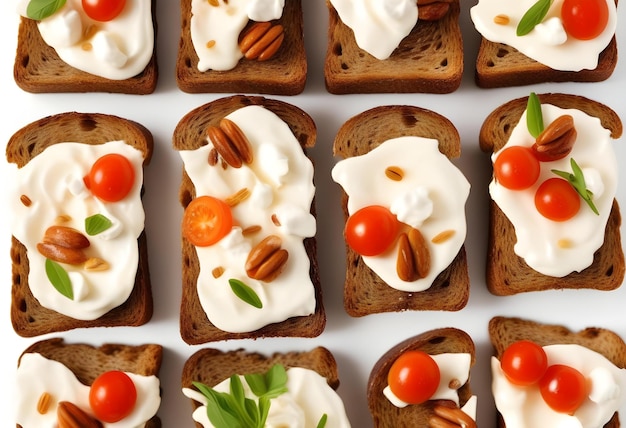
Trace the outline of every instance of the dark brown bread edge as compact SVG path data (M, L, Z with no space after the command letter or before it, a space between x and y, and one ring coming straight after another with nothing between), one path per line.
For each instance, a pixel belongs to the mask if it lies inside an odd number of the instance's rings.
M466 253L463 245L450 266L438 276L428 290L414 293L400 291L390 287L364 263L361 257L346 244L346 274L344 286L344 306L347 313L355 318L375 313L411 310L436 310L457 311L465 307L469 299L469 278ZM448 119L434 112L414 106L381 106L366 111L348 120L339 130L335 138L333 148L334 154L346 158L365 154L389 139L404 136L417 136L437 139L439 143L439 150L450 158L460 157L461 146L458 131ZM375 129L366 136L358 139L360 125L367 123ZM425 115L436 118L442 124L438 127L428 127L425 123ZM348 217L347 196L342 190L342 208L345 221ZM401 126L389 126L390 122L403 124ZM380 304L372 304L371 301L384 302ZM366 288L367 283L372 287Z
M91 385L98 376L106 371L115 370L125 371L145 376L159 376L162 359L163 349L161 345L147 344L136 346L117 344L107 344L97 347L85 344L66 344L62 338L53 338L34 343L21 354L32 353L38 353L47 358L62 363L72 371L80 382L86 385ZM146 423L146 428L161 428L161 419L156 415Z
M283 95L296 95L303 92L306 82L307 64L303 32L303 18L301 0L286 0L282 17L275 22L283 25L285 36L282 46L276 55L268 61L241 60L235 69L226 71L209 70L201 73L197 68L198 58L192 43L190 30L191 12L191 0L181 0L181 36L179 44L176 67L176 79L179 89L189 93L249 93Z
M202 349L194 353L186 362L183 368L181 380L182 388L194 388L191 382L200 382L208 386L213 387L233 375L240 375L265 372L275 364L283 364L285 368L294 367L300 367L314 370L326 379L329 385L336 390L339 385L339 380L336 360L330 351L323 347L316 347L310 351L300 352L276 353L270 356L248 352L242 349L227 352L216 349L208 348ZM191 400L193 411L201 405L197 401ZM196 428L203 428L200 424L196 423Z
M328 42L324 68L325 84L328 92L335 94L368 93L451 93L460 87L464 67L462 34L459 23L460 5L458 0L451 1L449 11L442 19L435 21L418 20L418 23L389 58L383 61L379 61L358 47L352 31L342 22L330 1L326 0L329 13ZM434 57L440 57L441 49L450 49L450 55L441 59L441 64L430 64ZM368 64L376 61L375 71L370 70ZM427 47L419 51L412 50L417 46ZM428 39L427 46L421 42Z
M154 45L152 58L144 70L133 78L122 80L112 80L93 75L70 66L60 59L55 50L44 42L37 27L37 21L21 17L18 33L18 42L14 67L14 79L17 85L25 91L33 93L66 93L97 92L120 93L142 95L153 93L156 88L158 77L157 51L156 47L157 37L156 0L152 0L152 16L154 31Z
M437 404L437 400L431 400L421 405L413 405L403 408L399 408L390 403L383 395L383 390L387 385L387 378L389 370L397 358L403 353L410 350L420 350L432 355L447 353L471 353L471 366L475 365L475 346L470 336L463 331L455 328L440 328L423 333L405 340L395 346L385 353L375 364L369 376L367 392L368 406L375 428L390 428L414 426L428 427L428 419L433 413L433 407ZM461 406L463 406L472 395L470 380L458 390Z
M250 333L229 333L215 327L208 319L199 301L196 286L199 270L199 261L194 247L185 239L181 237L183 258L182 277L183 285L180 316L180 330L183 340L189 344L198 344L216 341L247 338L276 337L315 337L320 335L325 328L326 317L322 299L322 295L317 258L317 246L315 238L305 238L304 245L310 260L310 278L315 288L316 308L313 315L300 317L293 317L279 323L273 323ZM207 144L205 131L209 125L218 125L221 118L238 109L250 105L260 105L277 114L290 128L306 153L306 149L314 146L316 138L316 127L311 117L299 108L287 103L262 97L237 95L216 100L192 110L178 124L173 135L173 147L177 150L191 150ZM195 196L195 189L183 167L179 199L184 209ZM315 201L311 209L315 215Z
M618 202L614 201L605 232L604 244L594 255L593 265L580 272L574 272L562 278L557 278L543 275L530 268L523 259L514 253L513 245L516 241L514 228L495 202L490 201L489 217L490 221L486 273L486 280L489 291L495 295L508 295L525 292L553 289L572 289L591 288L599 290L613 290L620 286L624 278L625 269L620 230L621 218ZM495 109L485 120L480 130L479 141L481 150L490 154L504 146L526 107L528 97L523 97L508 102ZM600 118L602 126L610 130L612 138L619 138L622 133L622 123L618 115L610 108L602 104L580 96L561 94L539 94L541 103L552 104L562 108L572 108L579 109L592 116Z
M589 327L576 333L561 325L543 324L525 319L496 316L490 320L488 328L490 340L494 348L494 355L499 359L506 348L514 342L522 339L531 340L542 346L553 344L576 344L586 347L603 355L619 368L626 368L626 345L620 336L609 330L601 328ZM618 412L616 412L608 423L603 428L619 428L620 424ZM498 428L506 428L501 416L498 412Z
M145 324L151 319L153 311L153 303L149 270L145 230L138 239L139 261L134 289L126 302L96 320L87 321L77 320L43 307L33 296L28 285L29 263L26 248L13 236L10 253L12 262L11 319L14 330L21 336L28 337L80 328L107 326L137 326ZM60 129L66 141L75 141L93 145L102 144L108 141L122 140L144 153L144 166L149 163L153 148L153 139L151 133L143 126L135 122L109 115L70 112L46 117L23 127L12 136L6 147L6 156L8 161L22 167L49 146L60 142L53 131L49 137L48 129Z

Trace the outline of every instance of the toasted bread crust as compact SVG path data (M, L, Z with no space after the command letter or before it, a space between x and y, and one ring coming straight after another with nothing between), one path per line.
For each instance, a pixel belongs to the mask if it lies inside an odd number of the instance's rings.
M301 0L286 0L282 18L274 22L281 24L284 29L285 38L277 54L269 60L262 62L242 59L234 69L226 71L209 70L204 72L199 71L197 67L198 57L192 43L190 30L191 20L191 0L181 0L181 34L176 65L176 80L180 89L189 93L247 93L285 95L297 95L303 91L306 83L307 67L306 55L303 36L303 18Z
M395 407L383 394L383 390L387 385L387 378L389 370L397 358L403 353L410 350L420 350L431 355L446 353L471 353L471 366L475 364L475 346L470 336L466 333L455 328L440 328L423 333L405 340L395 346L385 353L375 364L370 374L367 391L368 406L374 423L375 428L393 428L403 426L428 426L428 420L432 414L436 401L428 401L420 405L413 405L403 408ZM472 395L469 381L458 390L461 407L463 406Z
M625 266L620 234L621 216L617 201L614 202L605 231L604 245L595 253L592 265L580 272L574 272L562 278L552 277L540 274L529 267L523 259L515 254L513 249L516 239L514 228L495 202L490 201L489 217L490 221L489 231L486 281L489 291L496 295L508 295L524 292L554 289L572 289L591 288L599 290L613 290L620 286L624 278ZM496 109L486 118L481 128L479 139L480 149L490 154L504 147L527 105L527 96L504 104ZM562 108L572 108L581 110L592 116L600 118L602 126L610 130L612 138L619 138L623 131L621 119L613 110L602 104L580 96L561 94L539 94L539 98L542 103L552 104Z
M462 309L469 299L469 279L465 249L463 245L454 260L437 278L428 290L414 293L400 291L390 287L364 263L360 255L346 245L346 274L344 286L344 307L349 315L357 317L375 313L411 310L441 310L454 311ZM362 155L370 151L387 140L402 136L417 136L437 139L439 143L439 150L451 159L460 156L461 147L459 134L453 124L446 118L432 111L411 106L383 106L368 110L348 120L340 129L335 138L333 148L334 154L345 158ZM345 220L349 216L347 206L348 195L342 192L342 207Z
M458 0L451 0L448 14L436 21L419 20L411 32L388 59L380 61L358 47L352 30L343 23L329 0L326 1L329 12L328 42L324 70L326 88L330 93L337 94L362 93L451 93L460 87L463 71L463 43L459 24L460 6Z
M42 306L32 294L28 285L29 263L26 247L13 236L11 245L12 277L11 322L16 333L24 337L32 337L53 332L65 331L77 328L123 326L139 326L149 321L153 311L153 304L148 261L146 236L145 231L138 237L139 261L133 290L126 302L96 320L87 321L74 319ZM143 153L145 166L149 163L153 148L153 139L151 133L140 124L111 115L69 112L46 117L23 127L12 136L6 147L6 159L21 168L49 146L67 141L74 141L92 145L104 144L109 141L123 140Z
M229 333L215 327L208 319L200 303L196 286L200 268L198 257L194 246L183 238L182 243L182 252L183 266L182 273L183 287L180 316L180 330L183 340L191 345L223 340L249 338L274 337L315 337L322 333L326 322L316 254L317 250L315 238L305 238L304 245L310 260L310 278L315 288L316 306L314 315L290 318L282 322L271 324L249 333ZM250 105L260 105L275 113L286 122L306 153L307 148L313 147L316 139L316 127L310 116L295 106L284 102L256 96L243 96L239 95L220 99L196 108L183 117L174 131L173 146L176 150L192 150L206 144L205 132L208 126L217 125L223 117L240 108ZM183 168L181 184L179 194L179 200L184 209L195 196L195 187ZM311 210L315 215L314 201Z
M18 42L14 66L14 79L17 85L25 91L33 93L66 93L97 92L120 93L140 95L149 94L155 91L158 78L158 67L156 55L156 37L157 33L156 16L156 0L152 0L152 15L155 41L151 60L143 71L133 78L122 80L113 80L100 77L77 69L62 61L54 49L45 43L41 36L35 20L21 17L18 33Z

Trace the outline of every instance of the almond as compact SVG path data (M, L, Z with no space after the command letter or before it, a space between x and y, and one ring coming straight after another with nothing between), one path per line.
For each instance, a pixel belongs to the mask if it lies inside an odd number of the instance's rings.
M549 124L536 139L535 143L531 149L536 153L538 158L542 161L552 161L562 159L570 153L576 140L577 134L572 115L562 115Z
M469 428L475 428L477 427L476 423L469 415L462 411L459 407L450 405L436 404L433 409L434 415L430 417L428 428L448 428L452 427Z
M50 243L37 243L37 249L41 255L56 262L74 265L79 265L85 262L88 258L81 249L74 249Z
M92 257L85 261L84 268L86 270L94 272L98 272L107 271L110 267L109 263L102 259L96 257Z
M89 239L78 230L65 226L55 225L57 226L52 226L47 229L44 234L43 243L49 244L53 244L72 249L83 249L89 247L90 243Z
M426 242L419 229L411 228L408 233L402 233L399 238L396 268L399 278L404 281L411 282L427 276L430 269L430 253Z
M418 6L418 19L426 21L435 21L440 19L444 17L448 12L450 8L450 4L446 2L441 1L438 1L427 4Z
M280 275L284 269L288 259L288 251L281 248L282 242L281 238L275 235L270 235L264 239L251 250L246 261L245 266L246 271L249 277L255 279L266 282L271 282Z
M93 418L73 403L67 401L63 401L59 403L57 410L58 428L102 428L102 423Z

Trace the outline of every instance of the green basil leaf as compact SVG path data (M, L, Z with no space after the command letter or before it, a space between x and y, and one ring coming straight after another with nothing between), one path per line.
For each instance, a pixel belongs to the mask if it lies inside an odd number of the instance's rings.
M595 214L599 216L599 212L593 201L593 193L586 188L586 184L582 170L573 158L571 158L570 163L573 173L553 169L551 172L560 177L568 181L569 183L586 203Z
M266 380L267 390L266 396L270 398L274 398L278 396L287 391L287 375L284 365L277 364L272 366L265 376Z
M537 24L541 23L547 14L553 1L551 0L538 0L523 16L519 22L516 31L517 36L523 36L531 32Z
M258 407L260 413L259 420L259 427L262 428L264 427L268 416L271 404L270 400L267 396L263 396L259 398Z
M52 15L65 5L66 0L31 0L27 7L26 13L28 18L35 20L41 20L46 18Z
M71 300L74 300L73 288L67 271L58 263L50 259L46 259L45 264L45 270L48 278L56 290L64 296Z
M323 428L325 427L327 422L328 416L325 412L320 419L317 425L317 428Z
M259 297L253 289L241 281L236 279L229 279L229 283L234 294L242 300L247 303L256 308L262 308L263 306L262 302Z
M247 374L243 376L251 390L255 395L259 397L265 395L267 392L267 386L265 380L265 376L262 374Z
M207 403L206 405L208 418L215 428L246 428L240 421L237 415L236 410L232 409L228 401L229 394L217 392L211 388L199 382L193 382L193 384L207 399Z
M109 229L113 225L112 221L105 216L101 214L95 214L85 219L85 227L86 233L90 236L97 235Z
M541 105L539 99L535 93L531 92L528 98L527 107L527 115L526 117L528 130L531 135L536 138L543 132L544 126Z

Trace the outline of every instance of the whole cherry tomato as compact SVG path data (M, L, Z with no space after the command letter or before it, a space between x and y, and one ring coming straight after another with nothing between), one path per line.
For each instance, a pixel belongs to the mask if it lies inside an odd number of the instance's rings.
M351 248L359 254L365 256L375 256L381 254L386 251L395 240L399 227L399 223L395 215L385 207L377 205L373 205L362 208L351 215L346 222L344 233L346 241Z
M202 247L214 244L224 237L231 231L233 224L233 219L230 207L223 200L209 196L201 196L194 199L189 203L184 212L182 222L182 234L193 245Z
M506 188L513 190L521 190L526 189L533 185L538 179L540 172L540 164L530 148L519 146L512 146L503 150L496 158L494 164L494 174L497 182Z
M87 188L97 197L102 200L109 202L116 202L125 198L133 187L135 179L135 173L133 165L125 156L113 153L102 156L95 161L88 175L84 177L84 181Z
M511 344L510 346L506 348L501 357L501 367L507 379L515 385L526 386L537 383L543 376L548 366L548 360L545 352L542 347L531 341L525 340L521 340Z
M557 412L572 414L577 410L587 397L589 392L586 379L583 374L569 366L556 364L549 367L541 380L539 384L540 392L544 400L551 408Z
M127 0L82 0L82 5L85 12L91 19L102 22L110 21L116 18L123 10Z
M561 10L561 17L566 33L577 39L584 40L588 40L596 38L603 32L607 25L609 16L609 12L607 0L564 0Z
M391 390L396 397L405 402L411 404L420 404L430 399L438 388L440 381L440 371L438 366L432 357L423 351L414 350L412 351L407 351L400 355L392 365L388 374L388 384Z
M101 421L108 423L114 423L123 419L131 413L135 407L137 396L136 388L132 380L126 373L119 371L108 371L100 375L93 383L90 388L89 395L90 406L96 417Z
M535 205L540 214L549 219L555 221L565 221L570 219L580 210L581 198L569 182L561 178L554 177L544 181L539 187L535 195Z

